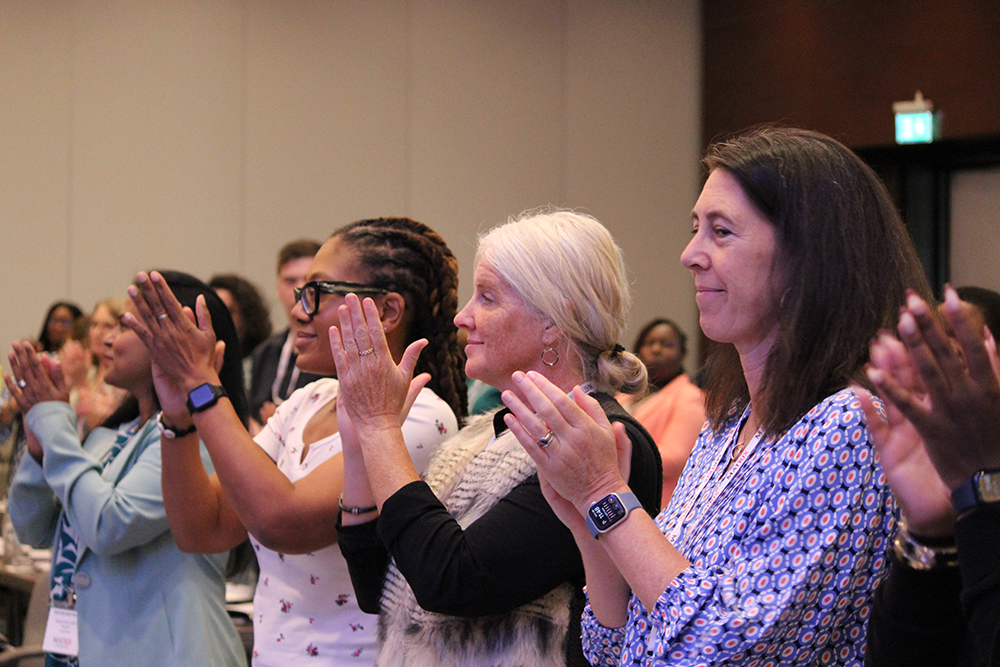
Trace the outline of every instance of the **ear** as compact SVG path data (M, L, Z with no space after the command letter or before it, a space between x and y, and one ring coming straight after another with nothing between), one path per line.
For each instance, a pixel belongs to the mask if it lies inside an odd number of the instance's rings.
M546 346L551 346L561 338L562 338L562 334L560 328L550 321L544 332L542 340Z
M389 292L383 299L381 311L381 320L384 331L388 332L397 328L403 324L406 306L404 297L400 294L395 292Z

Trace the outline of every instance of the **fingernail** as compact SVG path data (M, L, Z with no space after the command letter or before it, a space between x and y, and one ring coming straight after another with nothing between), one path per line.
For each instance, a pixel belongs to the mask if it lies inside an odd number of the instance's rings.
M906 335L913 335L917 330L916 321L911 313L904 313L900 318L898 328L901 334Z
M134 285L130 285L127 289L127 293L128 293L130 297L137 297L138 295L138 290Z
M539 376L537 372L535 371L530 371L527 373L527 377L528 377L533 381L537 380Z
M866 374L868 378L874 385L878 385L882 383L883 379L883 373L878 369L870 366L865 369Z
M515 371L512 375L512 379L517 383L523 382L525 376L523 372L519 371Z
M954 313L958 312L960 308L960 299L955 289L950 284L945 287L945 298L944 300L947 310Z
M143 273L141 273L137 275L136 280L137 283L145 283L146 281L146 275Z
M920 297L916 293L908 294L907 301L907 307L912 311L919 314L925 313L925 307L926 305Z
M158 273L158 272L153 271L150 275L151 280L154 282L159 282L161 281L161 277Z

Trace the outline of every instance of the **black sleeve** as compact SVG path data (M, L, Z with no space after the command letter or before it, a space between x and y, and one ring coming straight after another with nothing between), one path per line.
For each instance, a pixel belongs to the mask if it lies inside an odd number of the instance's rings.
M393 555L397 566L412 588L420 606L429 611L463 617L482 616L506 613L545 594L568 579L582 583L582 561L571 533L557 518L543 497L537 477L532 476L517 486L481 517L463 530L424 482L412 482L385 501L377 526L378 533Z
M961 583L959 569L954 567L933 571L916 571L896 561L892 555L886 555L891 561L889 574L875 590L874 603L868 626L865 667L947 667L956 665L960 646L965 632L965 623L959 602Z
M956 541L958 549L962 582L961 604L966 621L967 629L962 660L962 665L980 666L1000 664L1000 507L998 503L981 505L956 523Z
M380 610L380 602L385 572L389 562L389 554L376 533L376 521L344 527L338 520L337 526L339 547L347 563L350 576L360 608L366 613L377 614Z

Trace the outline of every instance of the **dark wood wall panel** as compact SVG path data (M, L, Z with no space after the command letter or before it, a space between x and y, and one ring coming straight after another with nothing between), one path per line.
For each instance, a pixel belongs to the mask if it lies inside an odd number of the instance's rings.
M853 147L885 145L894 142L892 102L911 98L918 88L944 112L943 136L951 139L1000 133L1000 3L996 0L703 0L703 140L707 141L761 122L778 122L817 130L833 135Z

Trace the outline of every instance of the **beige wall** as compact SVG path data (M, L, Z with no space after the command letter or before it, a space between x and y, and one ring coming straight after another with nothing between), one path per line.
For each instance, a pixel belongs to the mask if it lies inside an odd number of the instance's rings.
M951 185L951 281L955 286L974 285L1000 291L1000 168L957 171L953 174Z
M273 300L275 250L294 236L324 238L335 228L359 217L408 214L438 229L460 257L463 299L468 295L476 233L526 208L550 203L585 208L607 224L624 248L638 299L625 345L642 322L658 313L671 315L693 330L697 325L689 278L676 259L688 238L689 212L698 188L700 54L698 1L478 1L148 0L1 0L0 22L0 341L36 334L48 303L67 296L87 308L108 294L121 294L137 270L150 267L178 268L206 278L214 272L237 271L256 281Z

